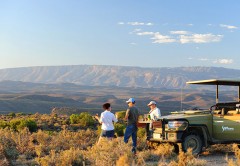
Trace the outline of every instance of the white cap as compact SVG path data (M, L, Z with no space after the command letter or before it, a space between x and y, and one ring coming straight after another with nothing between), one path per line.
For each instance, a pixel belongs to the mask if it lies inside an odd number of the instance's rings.
M156 102L154 101L150 101L148 105L149 106L154 104L155 106L156 104Z
M134 103L135 101L135 99L134 98L130 98L125 102L128 103Z

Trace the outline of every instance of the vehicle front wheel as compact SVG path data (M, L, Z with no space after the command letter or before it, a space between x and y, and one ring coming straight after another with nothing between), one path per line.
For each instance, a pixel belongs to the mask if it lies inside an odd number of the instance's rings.
M198 135L194 135L193 134L186 136L183 141L182 144L182 148L184 152L188 151L186 150L190 148L192 149L192 153L194 154L198 154L201 153L203 144L201 139Z

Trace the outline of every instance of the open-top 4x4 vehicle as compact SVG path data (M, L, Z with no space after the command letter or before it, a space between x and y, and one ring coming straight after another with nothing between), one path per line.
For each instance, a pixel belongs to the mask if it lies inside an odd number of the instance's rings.
M240 81L234 80L215 80L206 80L187 82L187 84L216 85L216 103L210 109L202 110L194 110L180 111L172 112L171 115L163 116L156 121L139 121L139 126L146 127L147 133L147 140L151 142L168 143L173 144L176 148L179 142L182 146L183 151L187 151L188 147L192 149L192 153L197 154L201 152L203 147L208 147L209 145L218 144L240 143L240 113L239 109L240 103ZM238 102L222 103L218 103L218 93L219 85L234 86L238 86Z

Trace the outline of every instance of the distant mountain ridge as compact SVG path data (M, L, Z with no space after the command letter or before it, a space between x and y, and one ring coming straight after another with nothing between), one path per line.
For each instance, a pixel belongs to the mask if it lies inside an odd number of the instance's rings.
M186 86L186 81L195 80L205 79L222 78L240 78L240 70L235 69L231 69L219 67L172 67L150 68L136 67L122 66L88 65L72 65L67 66L54 66L32 67L13 68L7 69L0 69L0 81L6 80L27 82L40 83L52 84L61 83L71 83L80 85L101 86L115 86L124 87L163 88L178 88Z

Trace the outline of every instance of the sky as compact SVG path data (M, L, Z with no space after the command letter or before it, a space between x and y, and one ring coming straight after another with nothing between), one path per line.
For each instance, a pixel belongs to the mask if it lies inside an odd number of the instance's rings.
M216 1L205 0L100 0L0 0L0 69L21 67L40 66L81 65L103 65L126 66L153 67L190 67L194 66L217 67L240 69L240 1L234 0L214 0Z

